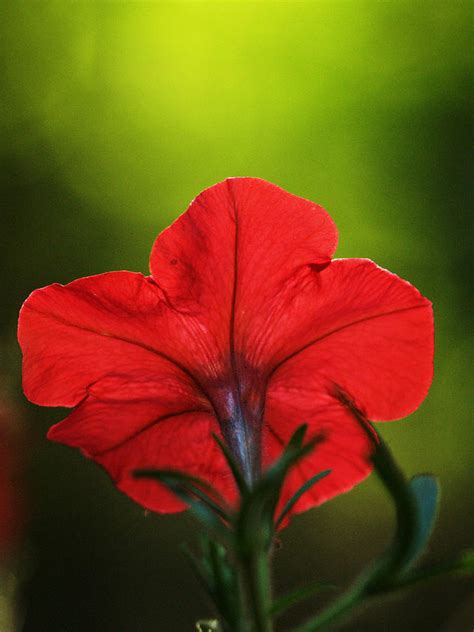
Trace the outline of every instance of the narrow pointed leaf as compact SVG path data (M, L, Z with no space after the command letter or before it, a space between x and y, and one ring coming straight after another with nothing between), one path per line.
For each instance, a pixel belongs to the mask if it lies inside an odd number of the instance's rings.
M215 590L214 579L212 573L204 559L202 560L198 559L190 550L186 544L181 545L181 549L190 563L191 566L196 576L211 598L213 600L215 600Z
M261 481L265 481L264 485L274 481L282 484L290 468L313 450L315 445L319 442L319 437L315 437L303 445L303 440L308 426L302 424L295 432L290 439L283 453L280 457L267 471L262 477Z
M317 474L312 477L301 486L297 491L288 501L285 505L276 521L275 526L277 529L294 506L303 495L316 483L325 477L330 474L331 470L326 470Z
M307 427L302 425L293 435L280 458L263 474L253 489L243 498L237 527L241 544L244 549L251 548L257 546L256 534L265 541L264 547L269 547L274 529L273 522L276 508L284 480L290 468L312 451L319 439L316 438L302 445L303 438Z
M213 434L213 438L217 443L221 450L230 468L240 492L242 496L247 493L249 488L242 473L238 464L234 458L230 450L226 444L215 434Z
M197 519L215 532L227 539L229 534L227 529L221 520L216 514L214 508L210 507L208 502L204 502L195 498L195 491L189 488L189 477L175 472L163 470L139 470L134 472L134 476L138 478L150 478L166 486L179 498L188 505L189 509ZM210 499L210 503L214 502Z
M204 491L209 492L208 497L212 496L218 501L223 504L225 502L221 495L207 482L200 478L174 469L141 469L139 470L135 470L133 474L136 478L145 477L152 477L156 474L160 476L166 476L175 480L183 484L191 483Z
M237 575L235 566L230 564L225 548L217 542L211 540L209 543L209 563L215 578L216 594L216 604L225 622L229 624L230 629L237 629L238 622L242 620L244 615L240 610L239 580Z
M210 529L222 536L228 538L228 532L219 518L200 501L195 500L193 497L177 485L171 482L167 483L163 481L169 488L172 491L185 503L189 506L189 509L197 519Z
M183 473L172 470L138 470L134 472L134 476L138 478L151 478L166 485L169 483L179 485L191 495L195 496L222 518L228 522L229 516L225 509L212 498L210 493L220 499L223 504L224 502L215 490L203 480ZM208 490L210 494L207 493L203 490Z
M263 476L259 484L262 494L271 498L272 518L285 479L290 469L306 456L312 452L319 439L315 438L302 445L300 440L298 443L291 440L282 455Z
M223 627L227 630L243 631L242 625L244 624L245 615L242 608L241 588L236 567L229 559L226 549L219 543L202 534L200 538L200 545L201 553L199 558L189 550L187 546L182 546L182 550L188 558L195 572L209 595L215 606Z
M291 437L288 443L287 448L298 448L302 446L308 427L307 424L301 424L296 430Z

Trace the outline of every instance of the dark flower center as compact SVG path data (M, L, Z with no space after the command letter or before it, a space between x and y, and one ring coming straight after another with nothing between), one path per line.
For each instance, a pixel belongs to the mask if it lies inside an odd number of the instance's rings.
M262 448L262 435L265 388L265 381L262 377L257 375L257 371L247 366L237 369L237 374L211 387L211 396L223 437L238 463L247 482L251 486L259 478L261 470Z

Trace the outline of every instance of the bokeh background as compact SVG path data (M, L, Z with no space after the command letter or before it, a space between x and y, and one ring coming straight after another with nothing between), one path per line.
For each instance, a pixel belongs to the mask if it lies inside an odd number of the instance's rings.
M25 476L14 475L15 497L25 503L28 517L18 552L23 580L19 603L25 632L185 632L211 611L178 547L182 541L194 541L195 527L190 516L149 516L114 489L105 474L77 452L45 441L46 428L64 416L64 410L44 410L27 404L20 389L20 356L15 333L18 309L28 294L39 286L115 269L147 272L149 250L156 234L178 215L200 190L230 175L260 176L328 208L340 230L339 257L368 257L414 283L434 303L436 318L436 376L428 398L412 418L380 428L408 474L431 470L439 475L443 489L440 518L428 558L439 561L472 544L473 450L469 384L473 369L469 283L472 197L468 187L469 144L472 140L470 39L472 20L470 3L457 1L355 2L180 2L160 3L4 2L0 26L2 53L0 134L3 163L0 226L0 373L3 393L24 443ZM393 511L379 483L372 477L354 491L295 519L283 535L283 546L275 558L275 587L281 592L315 577L344 586L390 539ZM459 631L473 628L472 584L467 580L441 580L366 611L341 629L347 631ZM309 613L305 605L283 621L282 630ZM312 610L328 598L323 594L310 604Z

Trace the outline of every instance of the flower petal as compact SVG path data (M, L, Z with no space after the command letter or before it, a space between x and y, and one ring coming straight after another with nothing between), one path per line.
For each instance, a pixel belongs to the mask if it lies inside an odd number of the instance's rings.
M106 377L89 387L87 396L66 419L50 428L48 435L49 439L74 447L80 448L87 456L94 456L120 447L127 441L133 439L153 426L167 419L192 412L212 413L208 401L198 395L191 384L187 384L185 380L179 382L172 376L159 379L148 379L130 374L125 376L115 375Z
M180 341L179 337L172 338L166 331L172 326L173 314L165 304L161 292L151 279L129 272L113 272L80 279L65 286L56 284L34 291L25 302L20 314L18 335L23 352L23 384L26 396L37 404L55 406L75 406L86 396L90 385L108 375L139 373L143 379L179 383L187 391L197 388L192 377L171 355Z
M133 478L132 472L138 469L173 469L199 477L206 481L230 503L234 503L237 496L235 485L228 467L217 445L211 438L211 432L220 433L216 419L212 415L198 412L189 412L165 419L151 426L120 446L111 450L94 456L94 460L103 466L111 476L118 488L143 506L151 510L165 513L179 511L185 508L184 504L164 487L154 481Z
M226 180L206 190L198 196L183 215L157 238L151 255L150 264L152 275L174 308L178 311L198 318L205 335L214 339L218 352L238 365L245 361L244 356L259 357L260 336L262 329L275 328L274 322L285 310L286 303L293 300L300 284L299 273L309 265L324 266L329 262L337 244L337 232L333 221L322 208L311 202L293 195L268 182L253 178L236 178ZM267 347L271 347L273 341L267 339Z
M269 386L269 393L303 388L333 392L333 385L338 385L371 420L387 420L399 418L413 412L425 397L432 380L433 366L433 322L431 304L413 286L367 260L350 259L335 261L319 275L319 290L312 309L314 320L294 350L274 367Z

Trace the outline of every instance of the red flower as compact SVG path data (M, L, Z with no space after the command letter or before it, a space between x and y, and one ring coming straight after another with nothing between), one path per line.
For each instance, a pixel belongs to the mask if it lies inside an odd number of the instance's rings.
M232 502L236 495L232 477L210 433L220 433L232 448L249 481L278 457L292 432L302 423L309 424L309 435L322 435L324 440L288 477L283 500L312 475L327 468L333 471L302 498L295 509L300 512L350 488L370 472L368 440L334 393L337 384L372 420L390 420L410 414L425 397L432 378L433 330L431 305L413 286L366 259L331 260L338 239L335 225L323 208L257 178L228 179L202 192L175 223L158 236L151 253L151 277L124 271L83 278L64 286L56 284L34 291L21 310L18 335L24 354L24 391L30 400L41 405L75 407L69 417L49 430L48 438L80 449L108 471L119 488L145 507L166 513L183 509L182 503L153 481L135 480L131 474L136 468L175 468L203 477Z

